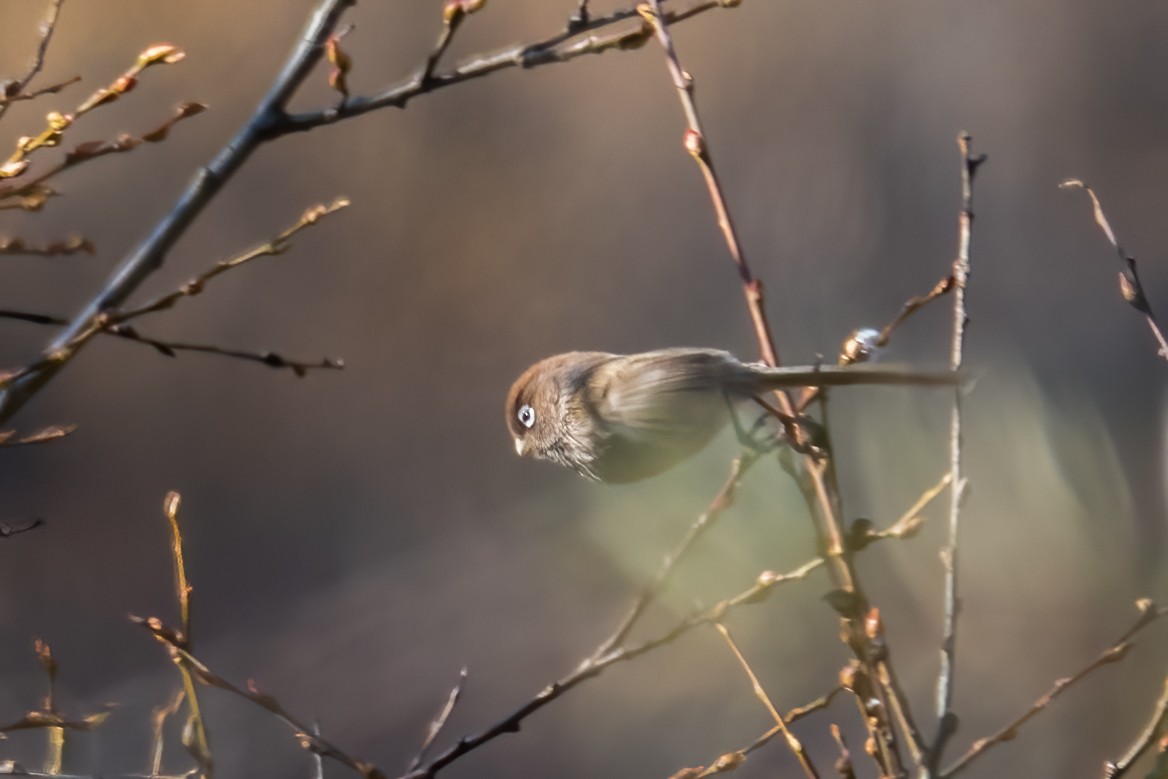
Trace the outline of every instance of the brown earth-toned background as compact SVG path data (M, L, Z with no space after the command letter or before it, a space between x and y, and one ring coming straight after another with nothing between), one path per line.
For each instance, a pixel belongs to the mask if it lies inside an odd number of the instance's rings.
M148 767L149 714L178 684L162 650L124 614L176 615L162 496L182 492L198 654L231 679L253 679L350 751L394 772L406 763L463 664L471 675L446 737L481 728L575 666L612 628L633 592L715 492L737 447L728 434L697 459L655 480L616 489L513 456L501 408L509 381L537 357L574 348L632 351L671 345L717 345L753 360L758 349L699 175L680 147L682 119L658 46L642 49L494 76L262 148L190 231L143 293L166 291L214 260L271 237L312 204L348 194L354 205L298 237L291 251L220 278L203 295L139 325L145 333L304 357L343 356L346 370L304 377L210 356L163 357L134 343L95 342L15 419L21 429L75 421L80 429L62 443L0 452L0 521L43 515L47 527L0 542L0 721L37 706L44 682L31 651L34 636L50 641L61 666L61 700L76 713L116 700L121 706L97 733L70 737L77 771L135 771ZM1118 299L1113 252L1092 223L1084 194L1058 191L1061 178L1079 176L1096 188L1125 246L1137 256L1152 305L1168 309L1168 44L1168 10L1154 3L1090 4L1070 0L846 3L751 0L674 28L747 253L767 287L781 352L793 364L832 354L852 327L880 325L946 273L956 246L960 129L991 157L977 179L969 362L980 378L967 407L968 503L954 752L1023 709L1056 678L1081 666L1131 621L1137 595L1164 595L1164 369L1143 320ZM14 107L0 124L2 148L41 128L45 110L67 110L159 40L183 46L185 62L145 73L137 90L70 129L72 143L151 129L183 99L207 102L212 110L179 125L165 143L85 165L56 184L67 194L39 214L0 213L0 234L47 241L81 233L97 243L97 257L5 259L0 270L0 307L73 313L119 260L171 206L181 187L247 117L302 28L310 1L67 1L42 80L85 77L63 94ZM707 629L582 687L448 772L451 777L660 777L749 743L769 721L716 632ZM841 390L835 413L847 514L889 523L944 472L948 402L943 392ZM1165 629L1156 626L1123 664L1104 669L976 767L969 776L1092 776L1131 739L1161 690ZM667 602L676 614L746 588L762 569L789 570L815 554L809 522L792 482L769 462L749 475L738 504L685 567ZM820 574L733 618L730 624L777 703L789 708L829 689L846 657ZM886 620L900 672L928 732L941 607L940 508L919 538L866 551L859 567ZM353 89L364 92L410 75L438 33L440 2L360 3L344 45L354 59ZM222 776L306 776L310 765L281 725L244 702L208 693L210 739ZM461 29L451 58L557 32L576 2L494 0ZM946 300L908 323L890 350L889 360L945 361L952 309ZM34 46L42 2L0 0L0 75L21 71ZM842 700L796 730L826 769L835 755L827 723L840 720L861 752L854 707ZM29 361L48 332L1 322L0 363ZM797 765L777 741L738 770L741 777L795 775ZM33 760L44 734L17 734L0 753ZM323 68L297 106L332 100ZM169 770L189 764L172 740Z

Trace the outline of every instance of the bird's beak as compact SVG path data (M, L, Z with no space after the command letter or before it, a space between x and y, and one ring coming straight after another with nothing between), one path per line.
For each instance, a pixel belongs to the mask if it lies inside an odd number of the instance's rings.
M518 437L514 438L515 449L519 457L524 457L526 452L526 448L525 439Z

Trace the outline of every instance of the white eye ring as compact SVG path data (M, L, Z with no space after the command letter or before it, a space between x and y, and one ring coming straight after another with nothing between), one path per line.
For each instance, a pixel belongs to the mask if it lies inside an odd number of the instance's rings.
M524 404L519 410L517 414L518 419L524 427L530 429L535 424L535 411L531 406Z

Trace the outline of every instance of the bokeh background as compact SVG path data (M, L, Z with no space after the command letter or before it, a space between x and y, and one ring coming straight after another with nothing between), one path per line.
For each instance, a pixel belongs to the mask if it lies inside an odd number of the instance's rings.
M631 487L600 487L554 467L515 459L500 414L509 381L534 359L573 348L633 351L672 345L712 345L755 357L750 322L698 173L680 148L681 116L659 49L648 47L494 76L262 148L197 222L141 294L164 292L215 260L270 237L312 204L348 194L354 206L298 237L291 252L234 272L140 329L153 335L347 361L344 372L293 375L211 356L168 359L134 343L95 342L15 419L20 428L76 422L80 429L62 443L0 452L1 518L45 517L46 528L0 542L0 721L38 705L44 683L31 643L43 637L59 658L61 703L73 714L120 704L102 730L70 739L69 766L80 772L146 769L151 713L178 685L161 648L126 620L126 612L176 618L163 495L182 492L198 654L232 680L252 679L349 751L394 773L408 761L463 664L471 675L444 741L487 725L572 668L613 628L632 594L718 488L736 446L729 435L673 473ZM962 549L964 598L956 697L962 724L951 754L1021 711L1054 680L1082 666L1132 621L1136 596L1163 596L1165 372L1143 320L1117 298L1113 252L1091 222L1086 197L1055 188L1068 175L1092 183L1141 269L1153 307L1168 302L1165 207L1168 203L1168 8L1154 3L1088 4L1062 0L821 4L786 0L709 13L674 28L749 260L768 285L772 319L788 363L832 355L852 328L881 325L946 273L956 246L960 129L990 156L977 181L969 362L981 377L967 408L967 455L972 488ZM274 75L313 5L305 0L66 2L41 84L79 74L84 83L7 113L3 144L40 129L47 109L68 110L159 40L183 46L185 62L147 72L137 90L70 129L71 143L151 129L183 99L211 105L161 144L86 165L56 183L67 194L38 214L2 213L0 233L42 242L80 233L97 243L96 257L4 260L0 306L71 314L168 209L187 180L243 122ZM748 743L771 724L720 637L706 629L585 685L449 771L450 777L665 776ZM1150 711L1165 674L1164 628L1155 626L1122 665L1105 668L970 771L969 775L1091 776L1126 745ZM847 514L889 523L943 473L948 400L940 394L883 389L837 392L834 405ZM769 462L752 472L735 507L687 564L643 636L689 610L747 587L762 569L789 570L814 555L809 523L791 481ZM846 656L818 574L733 617L729 624L780 707L793 707L830 688ZM940 509L918 538L865 551L860 569L887 622L898 668L928 733L941 608ZM440 2L362 3L351 16L352 87L366 92L410 75L438 33ZM222 775L309 775L310 764L277 721L214 690L205 695L211 742ZM556 33L576 3L494 0L462 28L449 58ZM0 74L19 73L31 55L43 2L0 0ZM936 363L946 358L951 310L946 301L914 318L898 335L888 358ZM796 729L825 771L835 755L827 724L838 720L861 752L854 708L845 700ZM12 321L1 326L0 357L7 366L29 361L50 332ZM738 770L745 777L795 774L793 758L776 742ZM44 735L16 734L1 752L36 766ZM296 105L333 100L320 71ZM190 765L172 737L164 766L176 772Z

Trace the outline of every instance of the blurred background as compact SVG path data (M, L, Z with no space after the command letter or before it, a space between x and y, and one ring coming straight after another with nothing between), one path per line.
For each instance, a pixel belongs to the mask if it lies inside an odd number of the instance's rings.
M214 261L272 237L311 205L344 193L354 205L297 237L293 250L218 278L202 296L138 324L145 334L304 357L343 356L347 368L306 377L206 355L165 356L109 337L94 343L14 420L24 432L54 422L80 425L64 442L0 451L0 521L44 516L46 527L0 542L0 721L39 705L44 687L32 640L48 640L60 664L60 702L69 714L120 704L99 732L71 736L67 766L80 772L144 771L149 765L150 714L179 684L161 648L125 618L129 611L177 622L163 495L182 492L197 655L230 680L253 680L350 752L399 773L464 665L471 675L442 743L490 724L576 665L612 630L633 594L717 490L738 447L728 433L693 461L649 482L609 488L513 455L501 414L509 382L536 358L571 349L638 351L672 345L718 346L754 360L758 348L699 174L681 149L682 117L658 46L644 48L493 76L263 147L199 219L137 299L169 290ZM1133 621L1137 596L1163 596L1165 369L1144 320L1118 299L1113 251L1093 224L1085 195L1056 188L1069 175L1095 186L1124 246L1138 258L1152 307L1168 305L1164 210L1168 202L1168 8L1152 2L1113 8L1064 0L961 4L896 1L862 4L747 2L673 28L750 263L765 282L781 354L790 364L833 355L852 328L881 325L947 273L957 243L960 129L990 158L977 179L968 361L980 378L967 406L966 449L972 494L965 517L955 756L1097 654ZM55 181L64 194L38 214L0 213L0 234L43 243L77 233L95 241L96 257L4 259L0 307L73 314L251 112L303 27L311 1L66 2L40 85L81 74L82 84L10 110L0 126L4 146L42 129L46 110L68 111L160 40L183 46L186 61L147 72L133 94L80 120L64 145L153 129L182 100L204 101L212 110L179 125L165 143L89 163ZM442 774L453 777L664 776L747 744L772 724L716 632L700 630L643 660L613 668ZM833 414L847 515L889 524L944 473L948 406L944 393L866 388L835 393ZM1163 686L1165 628L1155 625L1122 664L1105 668L972 768L967 775L1093 775L1132 740ZM768 461L749 474L736 505L693 555L639 637L751 584L762 569L790 570L815 555L810 523L792 481ZM728 624L780 709L830 690L846 658L821 572L732 617ZM867 550L859 568L887 623L898 669L927 734L937 662L943 510L935 506L920 537ZM365 93L411 75L440 29L441 2L361 3L351 15L352 90ZM312 766L278 721L241 701L208 690L204 705L220 774L308 776ZM495 0L465 23L446 61L562 30L575 0ZM947 299L909 320L889 350L889 361L945 361L952 307ZM0 75L24 72L45 2L0 0ZM866 776L854 706L843 699L795 729L824 771L836 757L828 723L841 722ZM7 367L30 361L51 333L31 324L1 322L0 358ZM743 777L795 775L798 766L777 741L738 769ZM36 767L45 735L21 733L1 753ZM295 104L306 109L333 101L323 67ZM172 730L164 767L177 773L191 765Z

